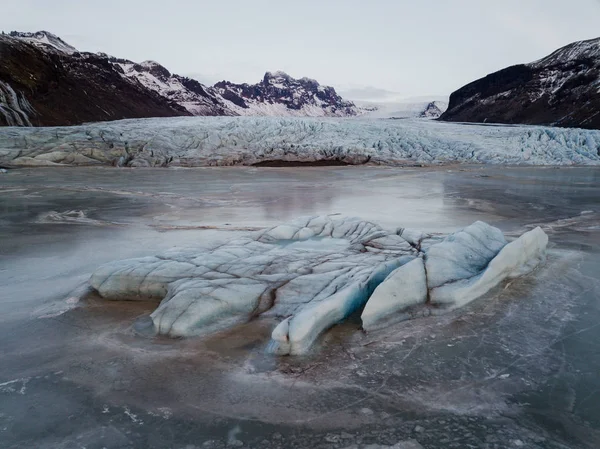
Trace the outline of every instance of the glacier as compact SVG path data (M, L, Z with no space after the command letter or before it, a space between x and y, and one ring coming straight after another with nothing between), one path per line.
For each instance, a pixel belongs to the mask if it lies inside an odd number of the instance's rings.
M186 167L205 166L253 165L273 161L285 163L310 163L327 161L341 164L432 165L457 163L539 165L600 165L600 131L529 126L501 126L469 125L414 119L403 120L249 117L179 117L171 118L125 120L68 127L26 128L8 127L0 128L0 166L121 165L135 167L174 166Z
M306 354L324 331L349 317L360 313L364 331L371 331L397 321L444 312L463 305L481 296L504 280L529 273L543 261L548 238L539 227L508 243L500 230L480 221L445 237L420 233L399 228L387 230L376 224L359 218L329 215L305 217L264 230L239 237L218 246L202 250L172 250L157 256L111 262L100 267L92 274L89 284L102 298L114 300L160 299L160 304L150 316L155 334L179 337L208 335L257 318L268 318L279 322L274 329L268 347L270 352L281 355Z

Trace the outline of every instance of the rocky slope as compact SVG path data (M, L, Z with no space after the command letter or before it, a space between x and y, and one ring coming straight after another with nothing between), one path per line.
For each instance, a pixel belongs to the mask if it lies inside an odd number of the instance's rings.
M113 120L128 118L198 115L212 115L345 116L357 115L360 111L353 104L342 99L333 88L319 85L316 81L305 78L297 80L281 72L267 73L261 83L254 85L236 85L225 81L214 87L205 86L193 79L170 73L168 69L153 61L139 63L106 55L80 52L52 33L41 31L34 33L11 32L0 36L0 125L21 126L42 125L46 126L79 124L83 122Z
M454 92L451 96L448 110L441 116L441 120L449 121L536 124L594 129L600 129L600 38L573 43L534 63L517 65L501 70L469 84Z
M153 116L159 117L191 115L184 107L125 78L105 56L88 53L70 53L53 45L31 44L30 37L24 38L0 34L0 125L72 125L91 121L112 120Z

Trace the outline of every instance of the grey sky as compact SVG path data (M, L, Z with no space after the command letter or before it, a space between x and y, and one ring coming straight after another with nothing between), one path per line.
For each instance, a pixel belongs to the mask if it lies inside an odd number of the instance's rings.
M296 77L307 76L342 90L371 87L397 92L400 96L415 96L447 94L470 81L511 64L536 60L571 41L600 37L600 0L334 0L51 0L1 0L0 29L26 31L49 30L81 50L100 51L137 61L154 59L175 73L194 75L204 82L226 79L236 82L257 82L267 70L283 70Z

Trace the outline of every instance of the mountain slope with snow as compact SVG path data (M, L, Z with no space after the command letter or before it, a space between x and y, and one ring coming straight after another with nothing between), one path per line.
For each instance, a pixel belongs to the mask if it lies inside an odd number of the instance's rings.
M108 60L128 79L180 105L193 115L237 115L230 109L226 103L212 88L208 88L195 80L170 73L165 67L154 61L145 61L139 64L127 60L112 58Z
M281 72L267 73L261 83L254 85L237 85L224 81L213 87L208 87L193 79L171 73L168 69L153 61L138 63L104 54L80 52L52 33L41 31L34 33L12 32L0 37L0 125L30 126L35 125L69 125L90 121L113 120L127 118L194 115L225 116L250 115L285 116L353 116L360 113L353 103L343 100L334 89L307 78L297 80Z
M29 32L25 32L11 31L8 36L25 41L45 50L54 50L61 53L70 54L76 53L78 50L64 41L59 37L47 31Z
M576 42L559 49L547 57L529 64L516 65L499 71L466 85L451 95L448 110L441 116L441 120L471 122L488 122L518 124L540 124L567 127L576 127L592 129L600 129L600 38Z
M224 81L215 84L214 88L228 103L230 108L241 115L278 116L319 116L344 117L360 115L360 111L354 104L341 98L332 87L320 85L317 81L309 78L296 79L284 72L267 72L259 83L253 85L245 84L236 84Z
M30 37L23 38L0 34L0 125L17 126L41 125L46 126L79 124L84 122L147 117L152 116L159 117L191 115L185 108L125 78L108 60L106 56L89 53L70 53L69 48L64 51L54 46L37 45L30 42Z

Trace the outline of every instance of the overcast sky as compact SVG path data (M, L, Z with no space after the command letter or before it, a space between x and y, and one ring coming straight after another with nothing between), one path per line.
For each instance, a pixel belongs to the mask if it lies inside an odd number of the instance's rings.
M294 77L308 76L357 97L366 93L374 97L386 95L385 91L392 91L403 97L445 95L473 80L509 65L538 59L571 41L600 37L600 0L274 0L1 0L0 29L26 31L49 30L83 51L99 51L137 61L154 59L175 73L194 76L209 84L221 79L237 82L257 82L266 71L284 70Z

